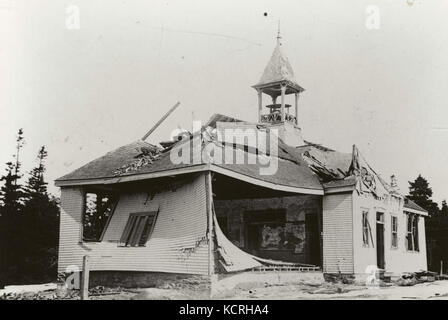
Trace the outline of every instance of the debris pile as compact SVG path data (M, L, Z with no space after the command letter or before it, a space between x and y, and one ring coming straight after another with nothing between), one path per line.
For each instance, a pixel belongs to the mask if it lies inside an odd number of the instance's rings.
M348 175L339 168L336 170L332 168L327 166L320 160L316 156L311 154L308 150L303 153L304 160L305 159L311 169L325 182L330 181L336 179L342 179Z
M116 170L113 175L120 175L135 171L149 164L152 164L156 159L160 157L161 149L154 147L141 147L139 154L135 156L135 160L128 164L124 165Z
M59 288L55 290L50 290L35 292L10 292L0 295L0 300L80 300L79 290L71 290ZM122 287L110 288L102 286L97 286L89 289L89 297L109 296L126 294L133 293L138 293L138 292L121 288Z
M421 272L403 273L401 276L396 282L397 285L402 286L412 286L419 283L430 282L432 282L439 279L439 277L436 272L424 271L419 271Z

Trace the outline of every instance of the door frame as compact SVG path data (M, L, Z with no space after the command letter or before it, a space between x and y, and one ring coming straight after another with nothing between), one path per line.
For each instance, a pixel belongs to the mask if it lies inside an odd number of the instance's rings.
M376 255L377 267L381 269L385 269L386 264L385 257L385 220L384 216L385 216L384 212L380 211L376 212ZM379 236L380 229L382 234L381 238L382 241L380 241L378 234Z

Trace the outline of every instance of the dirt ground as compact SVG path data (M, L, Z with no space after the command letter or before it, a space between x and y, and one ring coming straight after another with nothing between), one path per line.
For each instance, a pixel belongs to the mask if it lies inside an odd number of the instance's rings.
M317 283L286 285L252 285L248 284L234 288L225 292L215 294L211 299L230 300L236 299L249 300L265 299L270 300L318 300L333 299L392 300L438 299L448 300L448 280L420 283L413 286L404 286L388 285L375 288L370 288L360 285L353 285L337 283ZM95 288L91 290L89 299L94 300L146 300L209 299L208 293L188 288L148 288L134 289L112 288ZM0 299L49 300L67 299L78 300L80 295L75 291L68 295L63 296L56 290L52 289L48 291L12 293L0 295Z
M248 292L241 291L230 297L225 297L228 299L273 299L286 300L290 299L295 300L315 300L338 299L355 300L359 299L364 300L391 300L414 299L441 299L448 300L448 281L436 281L407 286L390 286L374 288L368 288L364 286L359 286L339 284L329 284L312 289L296 285L290 286L282 286L259 288L254 289Z

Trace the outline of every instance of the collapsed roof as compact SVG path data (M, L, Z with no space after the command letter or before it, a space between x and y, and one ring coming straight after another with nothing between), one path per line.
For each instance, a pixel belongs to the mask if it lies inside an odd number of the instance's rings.
M288 146L279 140L279 151L276 157L278 164L278 171L272 175L261 175L259 164L211 163L202 157L206 143L214 143L217 148L222 149L223 155L229 147L234 150L235 156L242 153L244 157L253 156L257 151L238 145L230 145L220 142L207 131L203 131L175 143L170 147L162 149L143 141L137 141L119 148L99 158L94 160L55 181L58 186L65 186L74 184L115 183L148 178L148 174L165 172L172 175L177 174L179 170L184 169L201 171L206 170L212 170L238 178L265 183L270 187L285 191L309 193L314 194L323 194L323 188L318 177L309 167L303 158L292 154ZM171 152L177 148L181 149L186 144L191 145L188 163L174 163L171 158ZM239 122L239 120L221 115L215 115L209 120L207 128L216 128L216 122ZM200 145L199 160L194 150L194 145Z
M259 155L260 151L243 145L227 144L216 138L215 130L219 122L249 123L224 115L214 114L200 132L189 135L165 148L161 148L140 140L121 147L91 162L56 180L56 185L63 186L102 183L114 183L137 180L149 179L155 175L164 173L172 175L187 172L211 170L250 182L257 182L266 183L268 187L280 190L316 194L321 194L342 188L355 189L359 192L368 192L379 198L390 195L404 198L390 187L370 166L354 145L352 153L344 153L336 151L318 144L305 141L305 145L298 147L292 147L286 144L279 138L278 143L278 154L275 156L278 161L278 170L272 175L260 175L260 163L250 164L221 163L202 157L206 143L213 143L215 148L224 154L230 148L235 154L239 154L245 157ZM199 145L201 149L199 158L193 154L194 147L190 148L191 152L188 163L177 163L173 162L170 155L173 150L181 148L187 144L190 146ZM419 211L424 210L408 199L404 205ZM275 157L267 153L265 157Z

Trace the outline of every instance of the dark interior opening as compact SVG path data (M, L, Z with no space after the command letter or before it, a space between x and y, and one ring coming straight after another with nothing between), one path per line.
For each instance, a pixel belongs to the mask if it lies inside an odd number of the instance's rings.
M322 196L300 194L278 191L258 186L218 174L214 174L212 187L215 212L218 223L225 236L235 245L244 251L262 258L283 261L317 265L321 266L321 214Z

